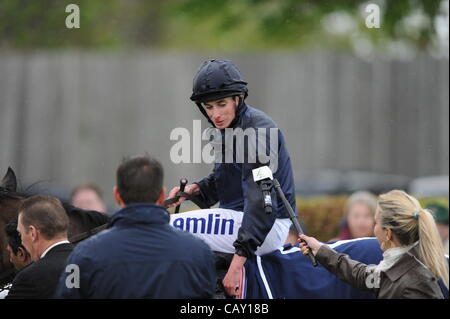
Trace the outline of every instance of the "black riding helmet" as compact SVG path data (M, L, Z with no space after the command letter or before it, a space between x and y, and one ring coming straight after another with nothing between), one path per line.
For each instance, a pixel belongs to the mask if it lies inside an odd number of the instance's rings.
M240 100L238 107L239 108L244 100L248 95L247 82L244 81L238 69L231 61L225 60L220 60L212 59L204 62L200 67L193 81L193 92L190 99L196 103L200 110L205 116L210 121L206 113L201 104L205 102L217 100L227 97L244 95L244 98Z

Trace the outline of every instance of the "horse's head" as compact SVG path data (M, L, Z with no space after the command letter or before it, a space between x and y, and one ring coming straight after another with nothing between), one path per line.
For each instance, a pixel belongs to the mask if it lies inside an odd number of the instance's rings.
M5 192L16 192L17 190L17 179L15 173L11 167L8 167L7 173L6 173L1 182L0 186L0 190L2 190Z
M17 191L17 179L13 169L9 167L0 184L0 282L1 280L1 274L12 268L12 264L9 261L9 256L6 248L7 244L5 229L6 224L17 218L19 207L23 198Z
M7 244L5 229L6 224L17 219L20 206L23 200L32 195L23 193L17 190L17 179L13 170L9 167L0 184L0 285L2 282L2 274L13 267L9 260L9 256L6 248ZM70 220L70 224L68 233L69 237L82 233L87 233L83 238L86 238L95 233L95 231L91 232L91 230L95 230L98 226L106 224L109 220L108 216L99 212L93 211L86 211L72 206L72 205L63 202L63 205Z
M6 223L17 217L17 209L20 203L23 198L23 196L17 192L17 179L15 173L10 166L7 171L0 184L0 220L6 221ZM0 230L3 231L3 229Z

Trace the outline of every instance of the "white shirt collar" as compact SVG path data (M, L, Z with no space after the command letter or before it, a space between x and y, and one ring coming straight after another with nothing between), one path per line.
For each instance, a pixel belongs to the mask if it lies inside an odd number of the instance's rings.
M48 252L49 251L54 247L58 245L69 243L71 243L67 240L62 240L64 241L57 242L47 248L41 255L40 259L44 258L44 257Z

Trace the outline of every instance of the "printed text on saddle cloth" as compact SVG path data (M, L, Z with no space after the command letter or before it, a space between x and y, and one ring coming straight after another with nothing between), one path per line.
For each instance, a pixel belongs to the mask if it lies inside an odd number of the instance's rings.
M208 244L212 251L234 254L235 250L233 244L237 237L239 229L242 223L243 214L242 212L226 209L217 208L211 209L196 210L183 213L170 215L170 225L181 230L186 231L203 240ZM288 234L291 223L290 220L277 219L262 245L257 249L256 254L261 255L271 252L283 246Z

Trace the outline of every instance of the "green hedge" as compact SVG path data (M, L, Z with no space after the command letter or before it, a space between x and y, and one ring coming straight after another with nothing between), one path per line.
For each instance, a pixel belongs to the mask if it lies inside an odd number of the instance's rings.
M344 206L348 196L323 196L319 197L303 198L296 197L297 207L300 217L306 226L308 234L317 238L323 241L327 241L338 236L340 229L340 225L343 215ZM449 202L448 198L423 198L419 200L423 208L431 201L436 201L448 206Z
M321 197L302 198L298 197L296 198L297 208L300 218L305 225L307 234L313 236L322 241L327 241L337 236L339 232L340 224L342 219L344 206L348 196L319 196Z

